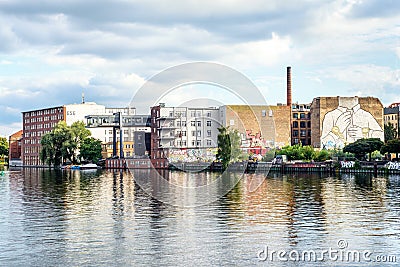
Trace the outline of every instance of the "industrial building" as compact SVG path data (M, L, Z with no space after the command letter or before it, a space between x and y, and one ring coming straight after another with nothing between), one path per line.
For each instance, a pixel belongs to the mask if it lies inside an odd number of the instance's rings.
M40 161L41 140L42 136L50 132L59 121L65 121L69 125L75 122L80 121L86 122L86 116L89 115L112 114L119 111L122 114L131 115L135 115L135 108L130 107L118 108L107 108L103 105L99 105L93 102L85 102L83 97L81 104L71 104L47 108L22 112L23 122L23 139L21 149L22 164L25 166L40 166L45 164ZM106 149L108 143L112 143L113 139L113 127L92 127L88 129L91 131L93 137L99 139L104 143ZM132 132L128 130L125 141L133 141L134 137Z

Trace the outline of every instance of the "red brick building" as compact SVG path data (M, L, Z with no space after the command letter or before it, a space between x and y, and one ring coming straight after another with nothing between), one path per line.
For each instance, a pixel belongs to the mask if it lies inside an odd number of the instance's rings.
M301 144L300 143L304 146L311 145L311 115L310 108L311 104L303 104L293 103L292 106L292 119L291 124L292 122L291 137L291 145Z
M22 139L23 131L21 130L9 136L9 160L21 160L21 151Z
M60 121L65 120L66 116L66 110L64 106L58 106L60 107L55 107L31 111L23 112L23 140L21 149L22 153L22 159L23 165L28 166L33 166L44 165L41 161L39 156L41 147L40 142L43 135L51 131L56 124Z
M159 106L153 106L155 107L151 107L151 145L150 150L151 162L154 168L167 168L169 163L168 162L168 149L161 146L160 145L160 137L161 139L160 131L161 107Z

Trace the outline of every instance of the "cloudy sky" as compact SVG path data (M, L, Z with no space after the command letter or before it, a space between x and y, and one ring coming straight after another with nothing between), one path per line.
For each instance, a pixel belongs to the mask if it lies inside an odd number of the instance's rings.
M292 66L293 80L293 101L308 103L316 96L377 96L386 105L400 100L400 0L306 0L302 1L282 0L226 0L214 1L174 0L168 1L138 0L68 0L60 1L0 0L0 135L7 135L21 127L21 111L51 106L80 102L81 92L85 92L86 100L109 106L127 106L137 90L150 78L166 68L187 62L202 61L224 64L246 75L258 88L269 104L285 101L286 66ZM169 105L175 105L174 101L188 101L183 98L195 95L201 98L201 89L188 86L179 90L179 97L167 98ZM213 91L204 90L205 97L218 99L222 96L225 102L235 102L234 98L227 97L222 93L209 94Z

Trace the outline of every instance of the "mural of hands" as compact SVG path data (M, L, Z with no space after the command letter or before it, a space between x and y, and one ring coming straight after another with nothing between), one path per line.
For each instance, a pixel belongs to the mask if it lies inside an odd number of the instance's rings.
M352 117L352 113L353 112L348 111L344 112L337 118L336 125L341 131L343 131L350 125Z
M350 138L354 140L354 141L359 139L364 137L363 136L362 128L357 126L351 126L347 129L347 134L349 139Z

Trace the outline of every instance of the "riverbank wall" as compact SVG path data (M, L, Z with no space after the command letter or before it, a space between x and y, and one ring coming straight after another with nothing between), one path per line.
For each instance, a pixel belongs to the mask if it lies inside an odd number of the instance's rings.
M337 173L367 173L376 175L379 174L400 174L400 162L387 162L383 161L375 162L365 162L343 161L335 162L331 161L323 162L291 162L280 164L274 164L271 162L260 162L244 161L232 163L228 167L228 171L255 172L267 172L271 171L278 172L285 174L301 172L334 174ZM180 162L178 163L170 164L164 169L177 170L189 172L210 171L223 172L223 165L219 162ZM106 169L141 169L154 168L150 159L107 159L105 166Z

